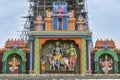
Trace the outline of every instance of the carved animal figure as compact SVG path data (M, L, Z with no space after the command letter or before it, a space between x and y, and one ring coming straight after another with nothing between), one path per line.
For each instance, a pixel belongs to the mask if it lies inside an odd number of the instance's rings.
M52 70L52 66L55 71L55 65L59 71L60 69L60 65L63 65L66 71L68 67L69 70L69 59L66 57L61 58L60 61L56 61L54 56L52 54L48 54L50 66L50 70ZM61 63L58 63L59 62Z

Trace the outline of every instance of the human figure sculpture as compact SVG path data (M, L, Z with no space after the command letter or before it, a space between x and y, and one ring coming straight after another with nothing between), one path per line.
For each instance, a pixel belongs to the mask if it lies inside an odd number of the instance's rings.
M60 46L60 43L57 41L55 44L55 48L53 49L51 53L54 55L55 65L55 67L56 65L59 71L60 68L60 61L63 55L63 52Z
M16 75L16 71L18 74L18 68L20 67L17 67L21 64L20 63L15 56L14 56L11 61L10 60L8 64L11 66L9 68L12 73L14 74L15 73Z
M46 10L46 18L50 18L52 14L52 11L48 10Z
M43 74L46 69L46 62L48 61L45 60L45 56L42 56L41 61L41 66L42 72Z
M74 18L74 10L70 10L68 13L68 14L70 18Z
M76 50L71 43L70 47L71 48L66 51L68 52L70 57L69 56L70 60L70 70L75 70L76 61L77 57Z
M112 71L112 65L113 63L112 59L108 60L108 56L106 54L105 56L105 60L102 62L100 59L100 64L104 73L107 74L108 74L111 69Z

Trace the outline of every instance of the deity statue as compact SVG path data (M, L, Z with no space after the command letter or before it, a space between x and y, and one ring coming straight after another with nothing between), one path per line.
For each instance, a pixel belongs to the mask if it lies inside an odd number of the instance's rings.
M70 18L74 18L74 10L70 10L68 13L68 14Z
M21 64L20 63L15 56L11 59L11 62L10 60L8 64L11 66L9 68L12 74L17 74L18 72L18 68L20 67L17 67Z
M46 18L50 18L52 14L52 11L48 10L46 10Z
M64 53L61 48L60 45L61 44L57 41L55 44L55 48L53 49L51 53L53 54L51 55L54 55L55 64L57 67L59 71L60 65L60 61Z
M76 61L77 57L76 50L71 43L70 47L71 48L67 50L67 53L69 53L70 58L69 56L70 60L70 70L74 70L75 69Z
M42 72L43 74L46 69L46 66L45 68L46 65L47 60L46 62L45 57L45 56L42 56L41 61L41 66Z
M113 60L112 59L108 60L108 56L106 54L105 56L105 60L102 62L100 58L100 66L101 66L104 73L107 74L108 74L111 69L112 71L113 66L112 68Z

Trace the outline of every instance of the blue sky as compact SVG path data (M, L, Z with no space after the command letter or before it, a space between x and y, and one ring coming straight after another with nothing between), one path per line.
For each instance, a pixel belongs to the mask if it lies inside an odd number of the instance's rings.
M99 39L112 38L115 42L117 47L120 48L120 36L119 38L120 30L119 26L120 24L120 0L87 0L88 8L89 24L90 28L93 33L93 39L94 43L99 37ZM18 38L20 33L16 31L18 31L22 30L24 23L24 19L20 18L22 16L27 15L28 5L28 4L27 0L19 0L21 1L15 0L10 0L12 1L4 0L0 0L0 32L1 36L0 43L0 48L3 48L4 46L5 41L9 38Z

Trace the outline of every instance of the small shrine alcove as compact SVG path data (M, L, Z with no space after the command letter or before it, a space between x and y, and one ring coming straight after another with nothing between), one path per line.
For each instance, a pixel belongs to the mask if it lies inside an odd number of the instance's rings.
M59 73L58 74L64 73L65 74L71 74L71 73L73 74L78 73L76 74L80 73L80 51L79 46L74 42L76 41L70 40L46 40L48 41L44 41L46 42L42 45L40 57L41 64L40 69L41 72L39 73L46 73L50 74L49 73L55 74ZM72 65L74 65L74 69L72 68L70 68L70 56L69 51L71 46L73 47L75 54L72 54L76 56L75 64ZM59 68L58 70L58 66L54 65L54 64L53 62L56 60L58 60L57 62L59 62L59 58L60 58L60 62L63 60L63 64L65 60L66 61L64 66L61 62L59 66ZM55 60L52 62L52 57L50 61L50 56L53 56L53 60ZM62 54L58 55L60 51L60 53ZM61 56L61 57L58 56L62 55ZM73 60L74 62L74 59ZM57 64L59 63L56 63Z
M100 50L95 54L94 60L95 64L95 73L98 74L114 74L118 73L118 58L117 53L112 50L107 48L104 48Z
M24 52L19 49L18 49L15 47L13 47L13 48L5 52L2 59L2 67L3 65L2 69L2 73L5 74L25 74L26 72L26 58Z

